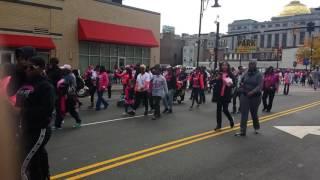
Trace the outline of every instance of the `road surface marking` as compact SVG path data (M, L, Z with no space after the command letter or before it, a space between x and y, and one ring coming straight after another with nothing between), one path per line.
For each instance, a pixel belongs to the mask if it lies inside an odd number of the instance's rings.
M222 130L218 132L214 131L210 131L196 135L181 139L157 146L139 151L129 154L112 159L90 165L67 172L60 174L51 177L51 179L57 179L61 178L65 179L66 177L84 172L94 168L100 167L100 168L69 178L72 179L78 179L92 175L100 172L120 166L126 164L158 154L190 144L210 138L228 133L239 129L239 124L237 124L233 130L228 127L223 128ZM260 118L260 122L264 122L297 112L314 107L320 105L320 101L315 102L301 106L284 111L273 114L266 116ZM252 121L248 121L248 126L252 126ZM100 166L106 165L105 167L101 167Z
M131 119L137 118L144 117L144 115L139 115L137 116L127 117L114 119L110 120L108 120L96 122L84 124L81 125L82 127L95 125L99 124L103 124L113 122L126 120Z
M273 126L276 128L287 133L297 137L301 139L302 139L306 136L310 134L311 135L316 135L320 136L320 126Z

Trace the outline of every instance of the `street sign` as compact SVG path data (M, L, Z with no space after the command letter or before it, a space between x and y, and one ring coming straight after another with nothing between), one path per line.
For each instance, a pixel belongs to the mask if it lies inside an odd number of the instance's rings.
M276 128L287 133L299 138L302 139L306 136L310 134L311 135L316 135L320 136L320 126L273 126Z
M244 40L240 40L238 43L238 45L236 49L236 52L241 54L242 53L250 53L255 52L257 51L256 40L246 39Z

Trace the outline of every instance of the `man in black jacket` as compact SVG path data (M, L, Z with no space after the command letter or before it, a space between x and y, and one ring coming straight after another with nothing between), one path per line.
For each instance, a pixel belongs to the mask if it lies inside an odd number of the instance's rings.
M55 95L54 88L46 78L44 74L45 66L45 61L40 57L32 57L26 64L26 80L24 84L17 92L17 106L21 108L21 123L22 151L23 163L21 167L21 173L22 179L43 180L50 179L48 157L45 147L50 138L51 133L51 129L49 126L51 120L55 102Z

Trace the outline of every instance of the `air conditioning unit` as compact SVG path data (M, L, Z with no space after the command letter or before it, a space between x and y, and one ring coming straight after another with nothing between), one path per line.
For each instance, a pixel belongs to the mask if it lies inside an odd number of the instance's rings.
M35 27L33 29L33 33L36 34L41 34L48 35L49 34L49 30L47 28Z

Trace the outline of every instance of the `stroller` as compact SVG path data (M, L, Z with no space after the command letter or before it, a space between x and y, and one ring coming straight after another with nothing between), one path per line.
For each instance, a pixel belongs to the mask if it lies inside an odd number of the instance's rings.
M173 98L174 103L175 101L179 102L177 103L180 104L184 101L185 93L186 88L185 87L184 83L181 81L177 81L176 86L176 91Z
M125 95L123 94L121 94L119 100L117 102L117 107L124 107L125 103Z

